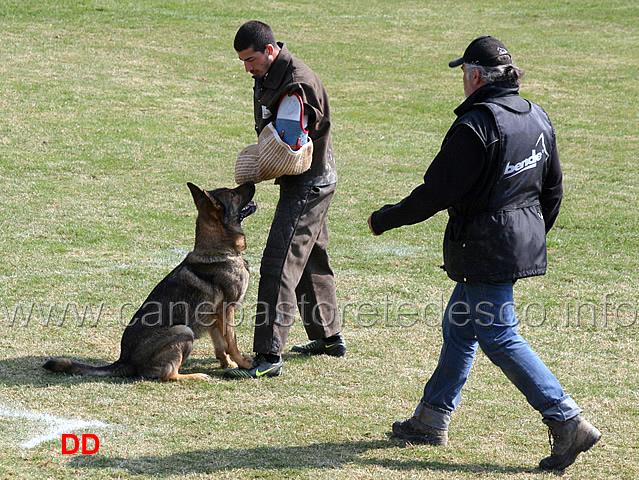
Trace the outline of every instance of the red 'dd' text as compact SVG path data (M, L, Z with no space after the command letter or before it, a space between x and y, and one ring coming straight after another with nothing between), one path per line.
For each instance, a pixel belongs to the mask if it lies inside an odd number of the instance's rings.
M96 434L81 434L81 441L75 434L62 434L62 454L73 454L77 453L81 446L81 453L90 455L98 452L100 443ZM92 447L88 442L88 440L92 440Z

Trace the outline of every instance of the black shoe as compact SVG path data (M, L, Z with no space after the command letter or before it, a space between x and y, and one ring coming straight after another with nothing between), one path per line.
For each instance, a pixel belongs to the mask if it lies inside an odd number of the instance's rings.
M280 357L278 362L272 363L266 360L263 355L258 354L254 360L252 367L249 369L240 367L227 370L223 373L223 379L236 379L255 378L280 376L282 373L283 363Z
M347 349L343 338L341 335L337 335L335 341L330 341L333 339L324 339L314 340L308 343L296 345L292 347L291 351L310 355L314 355L325 354L330 356L341 357L345 356Z
M409 419L393 423L392 428L393 435L398 438L411 442L417 443L446 446L448 441L448 435L447 430L438 429L425 425L418 421L414 416Z
M563 470L572 464L576 459L579 454L588 450L600 440L601 434L594 426L580 416L577 416L567 421L561 422L543 419L543 421L549 428L549 439L551 446L551 455L541 460L539 468L545 470Z

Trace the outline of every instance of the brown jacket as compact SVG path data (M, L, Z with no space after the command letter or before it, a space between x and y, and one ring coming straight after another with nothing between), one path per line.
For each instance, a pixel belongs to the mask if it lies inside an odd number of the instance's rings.
M281 97L288 93L299 93L304 104L304 114L308 116L308 125L309 135L314 144L313 161L309 170L302 174L293 176L289 175L278 178L275 182L284 185L329 185L337 182L337 175L333 151L331 132L330 106L327 93L322 83L316 74L302 62L291 55L285 44L277 42L281 50L264 79L255 79L254 98L255 129L258 135L270 123L275 121Z

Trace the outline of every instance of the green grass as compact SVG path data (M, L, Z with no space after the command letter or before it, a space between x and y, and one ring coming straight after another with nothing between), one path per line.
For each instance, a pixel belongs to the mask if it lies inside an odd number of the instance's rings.
M410 416L435 365L441 343L437 314L453 286L440 269L444 212L427 222L371 237L365 218L382 204L398 201L418 184L453 118L452 111L463 99L460 71L446 67L474 37L488 33L504 41L527 73L521 95L543 105L555 123L565 177L565 201L556 226L549 236L549 274L517 283L516 292L522 333L604 434L602 441L562 475L569 479L638 478L639 366L639 295L639 202L637 64L639 6L628 0L460 1L375 1L221 2L216 0L64 1L5 0L0 6L3 59L0 63L0 300L0 411L37 412L110 424L107 429L85 430L101 438L97 456L61 455L60 437L27 450L19 444L45 432L44 423L0 415L0 479L134 478L517 479L553 478L534 469L548 450L545 427L520 394L483 354L479 354L451 424L449 447L407 446L388 437L392 421ZM329 215L332 260L349 353L346 359L285 357L285 376L263 381L223 382L209 341L198 341L184 372L209 372L214 382L171 384L133 380L106 380L49 375L39 367L50 356L67 355L97 363L116 360L122 331L135 307L192 247L195 215L186 181L208 188L232 185L234 157L253 140L250 78L231 47L236 29L253 17L271 23L279 39L320 74L331 96L334 138L340 181ZM259 263L278 193L271 182L257 186L258 212L245 222L252 279L238 336L243 352L252 346L251 306L256 300ZM298 323L288 339L291 345L306 339Z

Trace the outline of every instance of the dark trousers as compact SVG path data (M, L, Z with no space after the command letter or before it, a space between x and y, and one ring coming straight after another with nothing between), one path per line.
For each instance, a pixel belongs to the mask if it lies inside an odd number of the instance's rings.
M261 263L257 310L255 319L254 352L279 355L283 350L298 308L309 340L324 338L340 333L341 328L339 317L334 276L329 264L327 250L329 241L326 223L326 215L335 190L335 184L323 186L280 185L280 196Z

